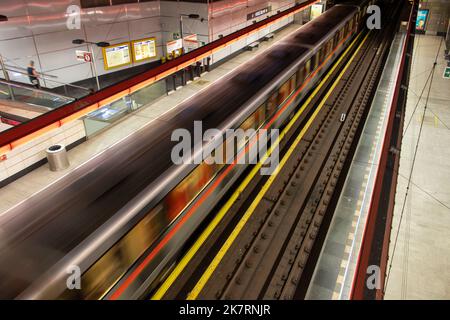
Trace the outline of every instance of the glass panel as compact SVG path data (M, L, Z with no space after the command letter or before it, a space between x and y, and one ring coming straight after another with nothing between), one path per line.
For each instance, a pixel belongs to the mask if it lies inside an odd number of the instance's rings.
M290 78L289 82L290 80L290 93L291 93L295 90L296 86L296 74L295 74Z
M305 66L305 78L306 80L307 75L308 77L311 72L311 60L312 59L308 60Z
M271 97L268 99L267 104L267 116L271 116L275 111L277 107L277 98L278 92L274 92Z
M9 86L3 83L0 83L0 99L5 99L10 100L11 98Z
M130 95L133 103L132 108L134 110L139 108L145 105L153 102L162 96L166 95L166 83L165 79L159 81L141 89Z
M312 71L316 70L319 64L320 59L319 55L320 57L320 49L319 52L315 54L314 59L314 63L312 67Z
M87 136L89 137L101 130L110 125L119 119L123 117L134 108L133 107L132 98L128 94L127 96L101 108L90 113L84 118L85 127Z
M33 105L44 106L44 107L53 109L67 104L75 100L75 99L56 94L49 92L15 84L12 84L2 80L0 80L0 99L14 100L19 102L26 103Z
M305 67L306 66L302 65L297 72L297 81L296 86L300 88L304 81Z
M289 95L290 93L290 81L288 80L280 87L278 96L277 103L278 106L284 102Z

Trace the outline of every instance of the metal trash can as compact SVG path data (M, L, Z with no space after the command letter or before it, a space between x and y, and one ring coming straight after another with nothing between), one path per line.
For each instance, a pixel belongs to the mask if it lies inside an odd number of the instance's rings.
M65 146L60 144L50 146L46 151L49 165L51 171L58 171L63 170L69 167L69 163Z

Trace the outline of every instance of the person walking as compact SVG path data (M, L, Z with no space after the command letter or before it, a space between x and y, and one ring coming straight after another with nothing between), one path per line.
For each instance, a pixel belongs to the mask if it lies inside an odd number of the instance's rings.
M42 89L41 88L39 81L39 75L36 70L34 66L34 61L31 60L27 69L27 71L29 78L30 81L33 86L38 89Z

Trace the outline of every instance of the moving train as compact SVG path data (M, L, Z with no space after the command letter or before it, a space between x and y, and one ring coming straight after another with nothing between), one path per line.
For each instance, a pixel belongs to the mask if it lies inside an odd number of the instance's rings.
M211 164L206 158L199 164L172 165L171 151L176 142L171 140L171 132L179 127L194 132L194 121L201 120L204 130L216 127L225 138L225 129L269 129L282 127L294 113L299 104L354 37L363 23L366 10L376 0L366 0L337 5L236 69L195 96L119 143L104 151L49 187L8 211L0 219L2 241L0 245L0 298L41 299L131 299L144 297L177 259L182 247L200 224L246 168L246 164ZM251 137L246 137L234 151L235 156L243 153ZM72 281L77 272L81 275L81 287L74 291Z

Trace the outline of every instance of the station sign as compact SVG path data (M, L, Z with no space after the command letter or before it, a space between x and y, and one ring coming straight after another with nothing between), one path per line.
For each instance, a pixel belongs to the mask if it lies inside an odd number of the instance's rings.
M92 62L92 56L91 52L79 50L76 50L76 57L78 61L88 62Z
M450 67L446 67L443 74L443 78L446 79L450 79Z
M167 53L176 53L179 51L181 51L182 45L182 39L178 39L167 42L166 45Z
M198 48L199 46L198 37L197 39L197 34L191 34L193 35L189 35L183 38L184 46L186 50L186 52L189 52Z
M122 43L113 45L103 48L102 47L104 62L105 71L112 68L115 68L130 64L132 63L132 59L131 55L130 44L128 43Z
M271 6L270 6L263 8L257 11L247 14L247 20L251 20L259 17L270 12L271 10Z
M152 38L141 39L132 41L133 61L138 62L150 59L154 57L156 57L157 53L156 52L156 40L153 36Z

